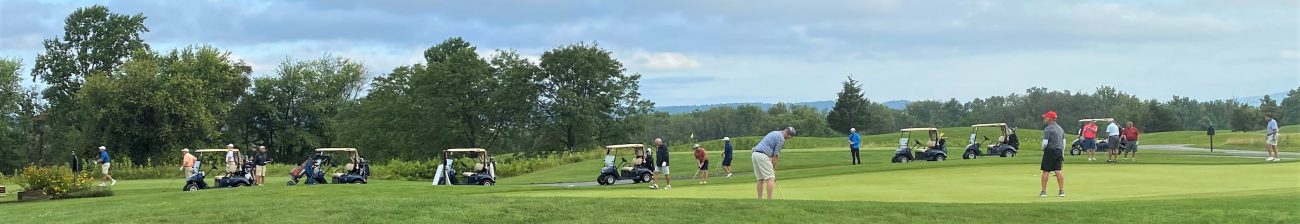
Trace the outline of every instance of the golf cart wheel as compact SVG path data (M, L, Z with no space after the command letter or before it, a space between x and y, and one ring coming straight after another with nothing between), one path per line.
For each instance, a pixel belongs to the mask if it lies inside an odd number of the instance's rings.
M939 161L941 162L946 160L946 155L939 155L935 157L935 161Z
M602 176L598 176L598 179L597 177L596 181L598 184L599 185L606 185L605 179L605 175L600 175Z
M292 181L287 181L287 186L293 186L297 183L296 182Z
M183 191L194 191L199 190L199 189L198 185L191 183L190 184L186 184L184 188L183 187Z
M893 162L896 163L908 163L910 160L911 159L906 156L900 155L898 155L894 157Z
M646 173L644 173L640 176L641 182L651 182L652 180L652 174L648 172Z
M1082 150L1080 148L1076 147L1072 147L1070 151L1070 155L1080 155L1082 154Z
M494 185L494 181L492 180L484 180L480 182L480 185L487 186L492 186Z
M597 183L601 183L601 185L613 185L615 181L616 181L614 176L613 175L605 174L606 175L601 175Z
M1002 152L1001 157L1014 157L1016 153L1015 151L1010 150L1006 150Z
M976 153L968 151L969 152L964 153L963 155L963 159L975 159L979 156Z
M240 183L236 183L233 187L245 187L250 185L241 182Z

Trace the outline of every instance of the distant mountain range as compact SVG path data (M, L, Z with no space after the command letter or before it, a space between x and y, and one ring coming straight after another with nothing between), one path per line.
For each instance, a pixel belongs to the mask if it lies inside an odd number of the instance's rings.
M1238 102L1253 106L1259 106L1264 96L1262 94L1261 96L1245 97L1236 99ZM1286 97L1287 92L1278 92L1280 93L1267 94L1270 98L1280 104L1282 100Z
M735 107L743 105L754 105L766 110L771 107L774 103L763 103L752 102L748 103L731 103L717 104L697 105L675 106L656 107L654 111L662 112L666 112L670 114L675 114L688 113L697 110L702 111L717 107ZM828 111L832 109L834 105L834 101L828 100L826 101L817 101L807 102L789 103L787 104L810 106L822 111ZM896 110L902 110L912 101L906 100L893 100L882 103L887 107ZM1261 95L1257 96L1236 98L1235 100L1242 103L1253 106L1260 106L1260 101L1265 96ZM1288 92L1279 92L1267 95L1272 99L1278 101L1279 104Z
M736 107L744 105L750 105L757 106L765 110L771 107L774 103L763 103L751 102L749 103L730 103L718 104L698 105L674 106L656 107L654 111L662 112L666 112L670 114L675 114L688 113L697 110L702 111L717 107ZM829 111L834 107L835 101L814 101L810 102L787 103L787 104L809 106L816 108L822 111ZM910 101L904 100L896 100L892 101L888 101L883 103L886 107L897 110L905 108Z

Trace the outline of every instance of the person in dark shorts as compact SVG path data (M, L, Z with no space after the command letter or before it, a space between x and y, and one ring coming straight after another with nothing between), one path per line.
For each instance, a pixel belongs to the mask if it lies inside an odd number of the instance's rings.
M860 152L860 147L861 143L860 136L856 131L856 128L852 128L848 131L850 133L848 138L850 151L851 151L851 165L861 165Z
M697 176L702 176L702 180L699 184L707 184L708 179L709 161L706 150L698 144L694 144L694 155L697 160L698 164L697 165L699 168L697 172Z
M724 144L723 159L721 164L723 171L727 172L726 178L731 178L732 176L731 164L733 157L732 158L733 150L733 146L728 136L723 138Z
M1046 191L1049 173L1054 173L1056 177L1058 185L1058 197L1065 197L1064 186L1064 176L1062 169L1064 158L1063 154L1064 140L1064 131L1057 123L1057 114L1053 111L1049 111L1042 116L1047 126L1044 130L1043 134L1044 138L1042 143L1044 152L1040 166L1041 173L1041 186L1040 197L1047 197Z

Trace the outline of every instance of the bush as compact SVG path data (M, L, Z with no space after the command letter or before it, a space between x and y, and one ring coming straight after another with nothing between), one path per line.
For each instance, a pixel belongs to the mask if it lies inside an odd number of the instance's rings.
M80 193L84 191L88 191L94 179L90 176L84 173L80 174L74 174L69 167L63 166L42 167L32 166L26 166L20 173L20 184L25 190L32 191L41 191L54 198L65 198L74 193ZM103 195L100 193L85 193L90 196Z

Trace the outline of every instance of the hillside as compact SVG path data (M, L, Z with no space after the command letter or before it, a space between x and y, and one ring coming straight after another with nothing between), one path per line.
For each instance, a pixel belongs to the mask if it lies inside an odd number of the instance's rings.
M698 110L702 111L717 107L735 107L745 105L750 105L757 106L765 110L771 107L774 103L763 103L751 102L749 103L728 103L718 104L696 105L672 106L656 107L654 111L662 112L666 112L670 114L676 114L687 113ZM834 101L814 101L812 102L789 103L794 105L811 106L818 109L820 111L828 111L834 107ZM903 100L884 101L882 104L891 109L900 110L906 107L906 105L911 101Z

